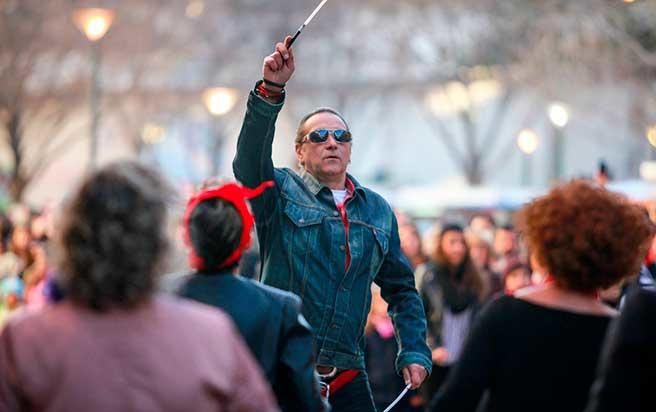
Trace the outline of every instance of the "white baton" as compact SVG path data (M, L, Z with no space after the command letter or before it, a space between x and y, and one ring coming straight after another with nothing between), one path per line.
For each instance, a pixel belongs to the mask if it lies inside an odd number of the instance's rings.
M382 412L388 412L403 398L410 388L411 386L411 384L407 384L403 391L399 394L397 398Z

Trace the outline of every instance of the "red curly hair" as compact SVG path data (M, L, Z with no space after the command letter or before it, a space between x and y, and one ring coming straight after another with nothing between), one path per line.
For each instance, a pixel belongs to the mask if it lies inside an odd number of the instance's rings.
M591 292L600 288L607 288L629 275L637 273L654 233L654 227L644 210L621 195L609 191L588 181L576 180L553 189L546 195L532 201L519 212L517 222L520 230L538 263L547 269L557 284L569 289L582 292Z

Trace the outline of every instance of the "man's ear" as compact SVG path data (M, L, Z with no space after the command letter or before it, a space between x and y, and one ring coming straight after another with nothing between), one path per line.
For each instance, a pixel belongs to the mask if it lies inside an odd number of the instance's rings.
M303 145L301 144L295 144L295 150L297 158L298 161L300 165L304 165L304 156L302 152L302 149Z

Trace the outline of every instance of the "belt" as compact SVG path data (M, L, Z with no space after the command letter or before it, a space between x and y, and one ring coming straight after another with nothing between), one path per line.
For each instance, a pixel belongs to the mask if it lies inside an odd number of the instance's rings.
M358 376L359 372L357 369L338 370L333 367L328 367L328 373L321 373L326 371L325 367L317 366L317 372L319 373L321 389L321 394L324 398L328 399L331 393L333 394L352 381Z

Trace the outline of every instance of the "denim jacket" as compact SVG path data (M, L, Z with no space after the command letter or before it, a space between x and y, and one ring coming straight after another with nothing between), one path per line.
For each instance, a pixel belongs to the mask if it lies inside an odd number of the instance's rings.
M254 187L266 180L274 180L276 185L251 202L255 218L262 259L262 277L263 283L298 294L303 301L303 313L312 327L318 352L317 363L347 369L364 369L364 328L371 302L370 286L373 281L380 286L383 298L389 303L389 313L394 323L399 350L396 362L397 371L412 363L421 364L430 373L432 365L430 351L426 344L426 323L423 306L415 287L412 269L401 252L396 219L390 206L380 195L359 185L350 175L356 191L346 205L349 222L349 242L351 262L345 273L345 229L329 188L321 184L309 173L298 174L289 169L273 168L271 154L276 120L283 103L271 104L251 92L237 146L233 167L236 178L248 187Z

